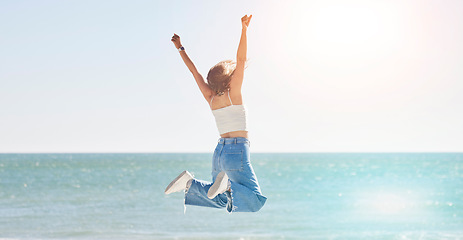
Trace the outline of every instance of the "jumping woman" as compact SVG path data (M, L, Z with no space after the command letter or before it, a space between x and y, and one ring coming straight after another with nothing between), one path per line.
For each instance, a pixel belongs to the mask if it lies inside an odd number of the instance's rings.
M185 204L208 207L226 208L228 212L255 212L260 210L266 201L266 197L262 195L258 182L250 161L249 143L246 119L246 111L243 103L241 90L243 81L247 51L247 39L246 34L252 15L241 17L242 28L240 42L238 48L236 62L229 60L222 61L211 68L207 76L207 84L191 61L180 41L180 37L175 33L171 40L179 52L184 62L192 74L204 97L209 104L219 130L220 138L213 154L212 169L212 183L194 178L188 171L184 171L167 186L165 194L185 190Z

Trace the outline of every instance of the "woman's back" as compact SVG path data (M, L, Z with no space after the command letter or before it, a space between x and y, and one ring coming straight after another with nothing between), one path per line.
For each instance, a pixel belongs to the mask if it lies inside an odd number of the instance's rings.
M222 108L233 105L243 105L242 96L240 92L234 94L234 92L231 88L229 91L220 96L218 95L213 95L209 101L210 106L212 110L214 110Z
M239 137L248 138L247 129L247 120L245 107L242 103L242 99L241 94L236 94L232 99L231 89L223 94L219 96L219 95L212 96L210 100L210 106L213 114L215 118L218 129L220 134L222 138Z

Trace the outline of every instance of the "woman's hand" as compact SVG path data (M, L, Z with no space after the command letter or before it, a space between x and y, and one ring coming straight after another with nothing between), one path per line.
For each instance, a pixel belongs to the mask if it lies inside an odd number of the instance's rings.
M176 34L175 33L171 40L174 44L176 48L177 49L181 47L182 45L180 41L180 37Z
M252 17L252 15L249 16L249 17L246 15L241 18L242 27L243 29L247 29L247 27L248 27Z

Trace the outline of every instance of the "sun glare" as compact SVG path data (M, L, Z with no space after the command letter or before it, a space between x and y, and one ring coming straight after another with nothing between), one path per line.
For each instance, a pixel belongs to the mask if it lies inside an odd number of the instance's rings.
M417 206L417 193L406 190L407 191L399 190L394 191L389 191L385 192L381 191L376 193L368 191L361 195L363 196L359 201L359 206L361 206L368 212L374 214L385 215L383 216L392 215L396 216L399 215L406 215L418 211Z
M366 8L339 6L327 7L321 9L315 17L314 30L317 34L315 36L318 41L326 43L357 44L355 43L361 44L373 39L378 32L379 19L379 15L374 12Z
M392 2L355 0L351 1L336 1L304 2L297 6L292 17L292 23L287 31L289 36L296 36L296 44L287 39L291 54L290 59L300 67L293 78L295 79L298 87L294 91L298 93L301 89L319 89L320 91L311 93L313 98L322 100L328 109L363 106L367 109L374 105L364 102L365 99L371 99L383 94L388 94L389 89L395 89L403 84L396 77L395 70L389 69L387 64L393 62L398 51L403 33L401 25L401 7ZM387 101L377 100L382 104L388 105ZM339 98L343 100L340 104Z
M309 47L323 53L323 56L334 56L357 54L378 54L378 51L389 51L390 45L397 41L400 30L399 8L392 3L372 1L322 1L313 5L305 4L298 7L293 17L293 24L291 32L291 36L296 36L305 42L310 43Z
M384 214L394 214L398 213L402 211L407 207L407 203L405 199L395 194L378 194L372 203L372 207L376 210L376 212Z

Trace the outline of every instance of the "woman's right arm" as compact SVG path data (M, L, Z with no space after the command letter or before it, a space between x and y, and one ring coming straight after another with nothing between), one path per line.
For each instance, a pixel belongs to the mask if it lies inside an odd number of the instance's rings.
M238 92L241 92L241 88L243 81L244 75L244 71L247 58L247 28L249 25L252 15L248 16L246 15L241 18L242 28L240 40L237 52L237 61L236 68L231 79L230 83L230 87L235 90L238 90Z
M178 48L179 52L185 64L193 75L194 78L201 92L206 100L209 101L213 94L213 92L205 81L201 74L198 72L194 64L187 54L185 50L180 50L182 46L181 42L180 41L180 37L176 34L175 33L171 40L174 44L177 50Z

